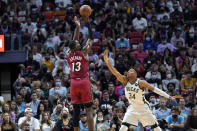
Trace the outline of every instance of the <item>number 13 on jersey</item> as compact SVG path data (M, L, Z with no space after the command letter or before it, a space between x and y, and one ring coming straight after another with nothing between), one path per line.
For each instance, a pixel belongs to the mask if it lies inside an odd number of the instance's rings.
M73 62L72 65L72 72L79 72L81 69L81 62Z

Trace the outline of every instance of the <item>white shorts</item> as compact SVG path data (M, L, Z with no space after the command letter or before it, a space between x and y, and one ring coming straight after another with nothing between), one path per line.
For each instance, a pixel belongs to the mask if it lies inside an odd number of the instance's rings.
M123 122L131 124L133 126L138 126L138 121L140 121L142 123L143 127L150 126L157 124L158 124L157 120L155 116L152 112L147 104L143 104L145 105L135 106L135 107L131 105L127 108L127 110L123 119Z

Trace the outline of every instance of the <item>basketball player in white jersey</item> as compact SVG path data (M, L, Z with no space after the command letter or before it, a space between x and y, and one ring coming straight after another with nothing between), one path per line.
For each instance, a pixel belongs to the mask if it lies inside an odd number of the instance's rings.
M104 55L104 59L106 63L106 64L110 70L123 85L125 88L125 95L128 100L130 104L130 105L127 109L127 111L123 119L122 125L121 126L120 131L127 131L130 127L134 127L134 128L138 127L138 120L142 123L143 127L150 127L155 131L162 131L158 124L156 117L154 116L149 107L149 103L146 100L144 94L144 90L147 89L151 90L159 95L170 99L174 99L173 97L169 96L169 95L158 88L156 88L152 86L144 80L141 80L137 78L137 74L135 70L134 69L130 69L127 73L127 76L122 75L110 64L107 50L105 50Z

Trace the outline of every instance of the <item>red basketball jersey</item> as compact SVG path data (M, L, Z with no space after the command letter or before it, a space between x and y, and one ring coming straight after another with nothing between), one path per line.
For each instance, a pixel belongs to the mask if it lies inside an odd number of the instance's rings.
M70 52L68 55L68 56L67 60L71 71L70 73L70 77L71 79L80 78L84 78L88 76L88 61L84 56L82 51L78 51L76 52Z

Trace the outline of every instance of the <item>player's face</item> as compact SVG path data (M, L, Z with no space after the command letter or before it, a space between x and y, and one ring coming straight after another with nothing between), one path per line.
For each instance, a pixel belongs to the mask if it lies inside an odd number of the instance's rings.
M137 77L137 74L135 70L134 69L130 69L127 73L127 78L130 80L135 81Z

